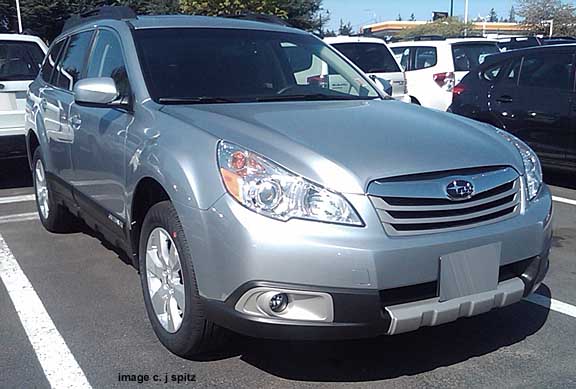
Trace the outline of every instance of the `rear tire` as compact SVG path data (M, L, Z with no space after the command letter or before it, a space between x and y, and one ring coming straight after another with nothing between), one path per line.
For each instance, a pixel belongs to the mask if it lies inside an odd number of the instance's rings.
M51 183L46 173L44 161L41 156L40 148L36 148L34 152L32 168L33 177L36 199L36 203L40 220L45 229L54 233L58 233L69 232L75 224L76 220L73 215L68 212L68 210L56 201L53 191L51 189Z
M227 337L227 331L208 320L199 294L191 256L191 252L176 211L171 202L163 201L152 206L145 217L141 231L139 245L139 261L141 281L146 309L154 331L162 344L175 354L184 357L192 357L215 349L223 344Z

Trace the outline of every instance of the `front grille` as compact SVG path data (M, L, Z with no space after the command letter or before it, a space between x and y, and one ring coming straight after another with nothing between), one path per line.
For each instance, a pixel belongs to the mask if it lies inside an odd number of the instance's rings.
M404 179L382 180L373 182L369 188L369 195L387 232L391 235L410 235L435 233L458 229L469 228L485 224L497 222L516 215L520 210L522 198L520 177L512 168L496 168L483 171L440 173L436 176L428 174L418 180L418 176L411 176ZM475 194L471 198L461 201L451 200L445 192L446 186L454 180L467 180L475 186Z

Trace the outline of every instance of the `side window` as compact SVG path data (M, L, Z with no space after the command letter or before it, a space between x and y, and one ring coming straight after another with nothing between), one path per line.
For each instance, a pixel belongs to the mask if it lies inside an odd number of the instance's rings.
M41 69L41 76L44 81L51 84L51 77L59 55L61 50L65 43L66 39L62 39L62 40L54 44L50 49L45 59Z
M120 43L114 33L107 30L99 30L92 53L88 64L87 73L87 78L100 77L111 77L115 82L121 97L125 97L129 96L131 92L125 64Z
M435 47L416 47L415 50L414 59L413 70L426 69L435 66L437 63L437 51Z
M566 53L560 53L552 55L540 55L526 56L522 65L519 83L520 86L564 90L569 90L573 66L573 58L572 54Z
M92 35L92 31L75 34L71 37L63 55L57 66L57 73L54 84L58 87L64 89L72 90L74 83L78 81L81 77L85 61L90 44Z
M509 85L516 85L517 83L521 65L522 63L522 57L518 57L512 61L510 65L507 69L507 71L500 81L502 84Z
M408 67L409 63L410 49L406 47L394 47L396 48L392 48L392 50L396 59L401 65L405 70L413 70Z
M501 63L494 65L483 71L481 75L485 80L490 81L495 81L502 72L503 68L505 68L506 64L504 63Z

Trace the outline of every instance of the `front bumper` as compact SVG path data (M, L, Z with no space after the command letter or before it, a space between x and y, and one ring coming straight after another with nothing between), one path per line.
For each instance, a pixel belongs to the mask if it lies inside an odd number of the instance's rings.
M281 222L264 217L244 208L227 195L222 196L209 210L199 210L176 204L191 248L200 295L204 300L208 315L215 323L247 335L270 338L309 339L370 337L381 334L395 334L455 320L459 317L475 315L516 302L536 288L546 273L552 232L550 219L552 203L549 191L545 186L539 195L522 214L500 222L454 232L405 237L391 237L386 234L371 203L365 195L346 196L364 220L366 227L352 227L296 220ZM439 258L444 255L497 242L501 243L500 282L497 290L442 302L438 299ZM308 322L247 315L235 309L235 305L244 292L263 283L267 285L289 289L330 293L334 303L334 320L330 322Z
M415 330L425 326L435 326L451 322L462 317L470 317L515 303L532 292L537 288L547 272L549 264L547 252L545 256L540 256L523 261L523 270L518 268L517 276L509 279L507 272L501 271L501 281L496 290L446 301L440 302L438 297L423 300L388 306L382 297L385 291L362 290L349 290L338 288L321 288L299 285L278 284L267 282L249 282L240 288L224 302L215 300L204 299L204 305L208 318L222 326L241 334L253 337L275 339L310 340L348 339L374 337L380 335L394 335ZM327 323L289 321L251 316L239 312L234 308L237 302L246 291L263 287L299 290L327 293L333 297L335 315L333 322Z

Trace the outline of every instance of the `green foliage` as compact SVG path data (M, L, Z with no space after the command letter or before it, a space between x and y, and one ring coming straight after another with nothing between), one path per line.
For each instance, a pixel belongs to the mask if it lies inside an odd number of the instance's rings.
M515 6L511 6L511 8L509 12L508 22L512 23L516 23L516 11L514 7Z
M466 24L455 18L445 18L436 21L416 26L402 30L397 36L404 39L424 35L438 35L446 37L455 37L463 35L468 28L469 32L472 28L473 24L471 23Z
M416 21L415 15L416 14L412 13L409 20L412 21Z
M518 0L518 15L524 18L523 23L534 33L543 34L547 35L549 32L549 24L543 21L554 20L554 35L576 35L576 9L573 4L569 4L560 0Z
M489 22L498 22L499 20L498 16L494 8L493 7L490 11L490 13L488 19Z
M328 22L329 18L322 15L322 0L292 0L288 1L284 0L181 0L181 12L189 14L197 14L213 16L224 15L247 13L256 13L276 15L286 20L295 27L310 31L321 32L324 24Z
M345 24L341 18L338 33L340 35L348 36L353 34L354 33L353 28L350 22L349 22Z
M276 15L287 20L293 26L307 30L320 32L329 19L326 15L322 15L321 0L203 0L199 1L193 0L20 0L24 28L48 41L54 39L60 32L65 21L70 15L85 12L99 6L106 5L122 5L131 7L139 14L176 14L181 12L192 14L214 15L233 14L250 12ZM0 31L16 30L16 19L15 0L0 0Z

